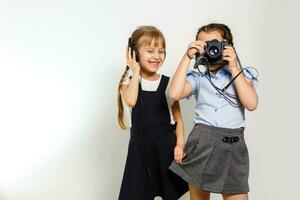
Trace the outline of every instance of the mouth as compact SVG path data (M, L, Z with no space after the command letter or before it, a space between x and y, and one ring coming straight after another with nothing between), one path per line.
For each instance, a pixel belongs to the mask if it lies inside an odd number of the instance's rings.
M155 67L159 66L160 62L161 61L148 61L148 62L151 66Z

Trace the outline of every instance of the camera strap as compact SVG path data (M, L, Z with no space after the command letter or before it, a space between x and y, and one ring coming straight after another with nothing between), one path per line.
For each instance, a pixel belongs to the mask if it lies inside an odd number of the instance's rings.
M242 71L237 75L222 89L216 86L211 79L210 73L208 69L208 76L206 76L204 75L206 78L211 84L218 93L223 96L225 100L229 102L233 107L240 107L240 103L239 100L236 95L234 95L228 92L226 92L226 90L233 82L238 76ZM197 68L199 72L199 73L203 75L204 74L200 71L198 67ZM238 101L236 103L234 100L234 99Z
M199 66L200 61L204 59L206 61L207 65L203 65L205 66L208 73L208 77L204 75L211 84L219 94L223 96L225 100L229 102L233 107L240 107L240 103L238 97L235 95L228 92L226 92L226 90L234 81L234 80L246 69L241 67L241 64L237 54L237 60L239 65L241 69L241 71L234 77L232 79L228 84L221 89L214 84L211 78L211 76L208 65L209 63L207 59L203 56L198 53L197 54L195 58L196 62L195 60L194 68L196 68L202 76L204 74L200 71ZM237 100L237 102L233 101L236 100Z

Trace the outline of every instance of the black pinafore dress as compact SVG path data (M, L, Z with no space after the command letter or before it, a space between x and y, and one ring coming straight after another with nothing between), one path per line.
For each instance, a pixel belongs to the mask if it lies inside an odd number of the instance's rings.
M188 186L186 182L168 169L173 160L173 153L176 143L176 135L175 133L176 125L170 125L170 115L167 103L165 92L169 79L169 77L162 75L157 91L143 91L140 84L137 102L135 106L132 110L132 126L130 130L130 138L126 163L121 187L119 196L119 200L153 200L156 196L160 196L165 200L178 200L184 193L188 191Z

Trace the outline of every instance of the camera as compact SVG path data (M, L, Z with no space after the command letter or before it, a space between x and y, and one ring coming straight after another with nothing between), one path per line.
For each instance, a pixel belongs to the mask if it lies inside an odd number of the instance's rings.
M196 56L196 61L198 65L201 65L216 64L224 65L228 64L228 61L224 60L222 60L222 53L224 49L224 47L228 45L229 44L228 40L224 39L223 41L219 42L218 40L214 39L210 41L205 42L207 43L204 54L201 57L200 54L198 54Z

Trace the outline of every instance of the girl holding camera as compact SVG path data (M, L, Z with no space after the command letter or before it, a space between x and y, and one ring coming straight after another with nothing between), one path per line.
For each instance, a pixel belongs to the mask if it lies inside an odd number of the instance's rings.
M177 163L173 162L170 167L171 170L189 183L189 187L191 200L208 200L211 193L218 193L222 194L224 200L247 200L249 189L248 183L249 169L249 159L247 147L244 138L245 117L244 112L245 108L250 111L254 111L258 103L258 97L254 86L257 84L257 80L253 75L253 71L248 68L242 68L239 64L238 58L233 45L233 40L231 32L227 25L214 23L200 28L196 36L196 40L190 44L182 59L172 80L169 96L174 102L191 96L195 96L196 102L195 110L196 116L194 120L195 125L188 138L186 143L185 156L181 163ZM207 63L207 67L204 72L190 71L188 72L191 60L198 52L201 56L207 54L207 41L218 40L221 44L224 40L228 40L228 45L223 48L221 57L224 64L217 64Z

